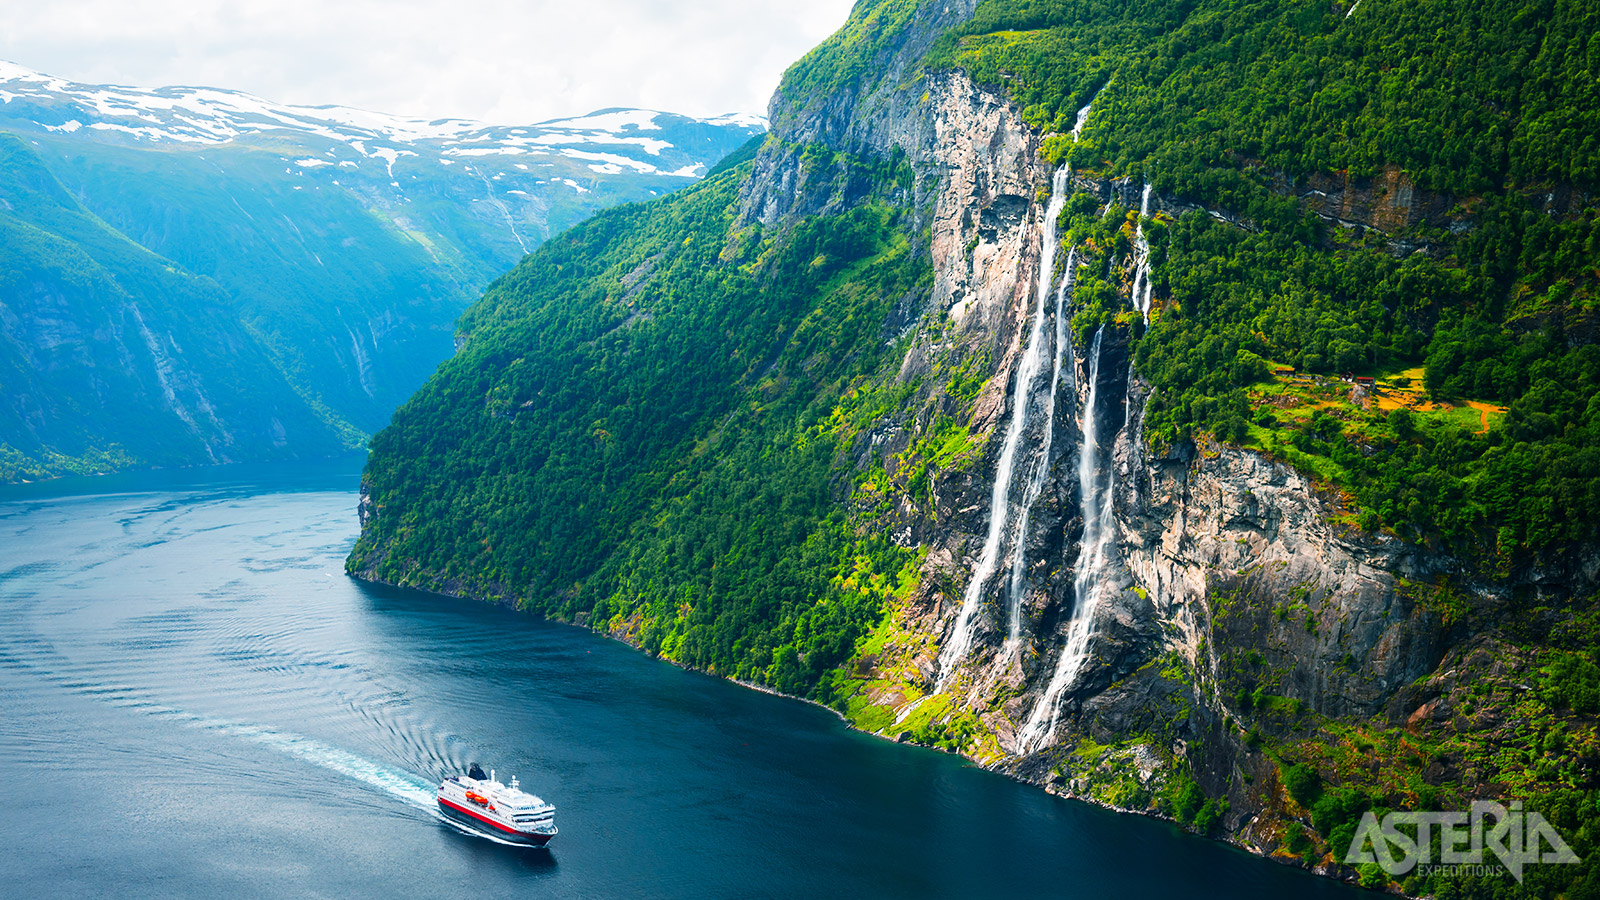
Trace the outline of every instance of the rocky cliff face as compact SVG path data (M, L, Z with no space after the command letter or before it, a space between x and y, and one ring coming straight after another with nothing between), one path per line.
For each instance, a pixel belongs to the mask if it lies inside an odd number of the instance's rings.
M817 468L859 533L887 534L916 561L914 584L896 580L887 614L841 670L831 668L857 635L815 655L826 695L864 730L948 748L1055 791L1130 810L1167 814L1260 851L1323 859L1331 833L1313 847L1300 827L1311 815L1279 782L1284 765L1308 760L1334 784L1393 773L1391 806L1418 802L1444 781L1494 792L1493 752L1526 739L1499 710L1530 690L1539 654L1484 632L1496 621L1553 632L1561 613L1523 609L1592 592L1598 579L1590 558L1487 578L1442 553L1354 527L1343 496L1273 457L1205 440L1153 449L1144 428L1153 390L1133 364L1143 327L1169 300L1150 291L1148 221L1198 213L1246 230L1255 224L1100 174L1053 171L1041 158L1042 141L1010 101L959 72L927 73L916 66L935 35L973 13L971 0L931 6L853 76L774 99L771 133L741 186L707 245L718 262L752 270L809 216L845 217L860 205L903 231L911 251L931 261L931 279L895 285L869 326L894 358L839 382L894 399L869 415L829 392L844 451ZM708 586L669 609L654 580L638 597L567 594L540 607L695 666L680 644L646 635L750 634L720 620ZM1439 220L1445 202L1385 174L1381 184L1346 181L1281 186L1321 216L1380 230ZM457 560L421 543L403 583L511 602L543 599L516 583L494 581L477 554ZM392 560L379 525L416 516L416 485L389 472L393 482L360 505L365 534L349 570L373 578ZM613 260L593 296L628 303L618 329L641 320L630 301L656 278L656 252ZM827 353L808 346L788 374L771 362L749 369L755 388L738 401L753 414ZM765 683L800 657L783 633L760 659L726 658ZM460 390L459 420L494 418L492 378ZM483 484L478 460L457 470L462 481ZM525 453L493 458L520 476ZM526 409L545 393L529 386L514 395ZM828 254L801 247L812 269ZM697 434L694 455L718 444ZM719 431L739 413L717 411ZM659 528L653 516L630 533Z
M804 157L809 145L867 157L903 153L916 178L902 198L934 261L934 287L907 327L913 335L896 377L918 387L911 401L864 433L854 449L858 468L880 459L897 491L889 510L863 514L922 555L921 580L849 669L862 680L855 721L888 736L932 742L951 737L978 760L1067 794L1139 811L1156 811L1163 791L1191 776L1208 797L1226 800L1220 826L1243 845L1268 853L1282 845L1287 824L1307 815L1283 793L1276 762L1258 749L1262 735L1332 741L1321 722L1365 720L1402 727L1442 715L1461 666L1462 606L1490 615L1505 605L1516 583L1565 597L1594 587L1594 573L1582 569L1476 583L1448 556L1349 525L1340 495L1285 464L1254 452L1211 443L1150 452L1141 426L1150 391L1130 362L1130 327L1105 327L1093 341L1062 339L1077 308L1069 260L1097 249L1065 245L1050 253L1051 170L1039 159L1039 142L1012 104L957 72L910 78L897 56L876 85L803 103L774 100L775 130L742 197L743 220L775 228L806 214L849 208L849 180L820 176ZM1444 224L1448 198L1415 192L1400 174L1389 173L1374 181L1285 185L1323 217L1385 231L1421 222ZM1126 182L1076 175L1067 190L1162 217L1197 209ZM965 432L966 448L932 467L923 493L909 487L926 460L918 450L951 419ZM1111 536L1103 557L1089 550L1099 511L1085 493L1108 494ZM1135 308L1136 258L1113 273L1125 311ZM1024 361L1036 341L1048 363L1032 376ZM995 550L984 560L996 516L1004 517Z

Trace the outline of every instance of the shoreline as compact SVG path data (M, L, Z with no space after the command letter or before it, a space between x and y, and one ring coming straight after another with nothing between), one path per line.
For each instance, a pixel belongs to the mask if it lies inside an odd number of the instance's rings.
M1042 791L1055 798L1081 803L1120 814L1138 816L1170 823L1178 827L1188 836L1225 845L1247 854L1279 865L1301 869L1312 875L1359 887L1356 876L1338 874L1327 869L1308 866L1274 856L1237 840L1200 834L1155 811L1126 808L1026 779L998 765L985 765L963 752L930 747L859 728L838 710L818 701L785 693L770 686L717 674L654 654L613 632L595 629L586 624L563 620L525 609L515 601L401 585L346 571L346 577L369 584L420 592L446 598L484 603L539 617L547 622L584 630L624 645L659 662L761 693L807 704L827 711L851 730L875 739L959 757L974 767ZM1414 900L1420 900L1396 889L1380 893ZM1020 757L1007 757L1005 761L1014 761Z

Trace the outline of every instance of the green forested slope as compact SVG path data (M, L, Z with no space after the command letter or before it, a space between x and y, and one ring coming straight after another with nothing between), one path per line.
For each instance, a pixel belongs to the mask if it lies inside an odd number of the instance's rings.
M1156 442L1181 440L1200 429L1269 450L1354 492L1360 524L1419 540L1442 539L1459 551L1502 567L1593 536L1600 506L1600 349L1593 345L1600 266L1600 224L1589 196L1600 184L1600 5L1574 0L1401 3L1365 0L1356 8L1319 2L1136 2L985 0L972 21L943 39L932 58L1009 89L1037 128L1065 132L1079 107L1096 97L1084 142L1047 141L1047 152L1068 156L1077 169L1143 177L1164 195L1241 216L1249 232L1194 214L1153 233L1159 311L1137 353L1142 373L1158 388L1147 429ZM1488 431L1395 414L1294 417L1277 414L1259 389L1267 374L1264 359L1311 373L1386 376L1422 366L1431 398L1502 405L1508 412ZM1423 221L1387 234L1324 224L1293 197L1314 177L1359 187L1364 177L1399 172L1388 183L1446 194L1450 229Z
M938 65L960 65L982 81L1003 82L1041 130L1067 131L1078 108L1111 83L1082 156L1147 169L1163 188L1199 174L1198 169L1247 162L1298 175L1341 170L1367 176L1390 164L1409 171L1421 187L1464 194L1500 189L1508 177L1522 184L1562 179L1592 188L1599 178L1600 54L1594 46L1600 11L1584 0L1362 1L1358 7L1303 0L1133 0L984 0L971 22L946 36L931 60Z
M1171 203L1205 206L1238 220L1232 225L1198 211L1144 221L1157 293L1150 324L1095 306L1081 326L1114 319L1134 333L1137 370L1153 385L1145 438L1160 448L1208 434L1279 458L1344 491L1350 530L1385 531L1456 556L1461 568L1405 590L1437 622L1438 670L1401 689L1375 717L1314 715L1264 661L1258 623L1216 638L1228 732L1244 734L1244 757L1263 752L1279 769L1277 854L1313 865L1339 864L1364 811L1462 809L1474 797L1514 798L1543 813L1588 861L1600 830L1595 774L1596 597L1583 597L1576 571L1600 534L1600 352L1595 304L1600 284L1600 4L1579 0L1330 4L1289 0L1107 3L986 0L971 23L943 40L934 57L1011 92L1041 131L1068 131L1076 111L1095 97L1084 141L1046 140L1047 152L1085 172L1147 180ZM1407 894L1452 897L1600 897L1600 866L1531 866L1522 884L1495 873L1408 872L1394 879ZM1092 201L1070 203L1066 219L1076 238L1110 250L1111 264L1087 276L1114 279L1129 256L1138 211L1116 206L1099 216ZM1384 217L1353 227L1313 215L1312 188L1366 192L1374 209L1431 203L1435 213ZM1333 375L1372 375L1389 403L1362 407ZM1210 599L1224 633L1236 594L1218 588ZM1364 886L1390 886L1391 878L1372 864L1359 869ZM1295 597L1259 597L1283 622ZM1321 377L1322 384L1272 377L1279 366ZM1205 795L1193 789L1174 814L1187 821Z
M357 193L305 177L287 177L280 156L251 147L227 145L177 152L38 138L46 164L87 209L120 233L187 272L213 281L226 294L226 302L297 387L366 434L377 430L450 349L450 325L476 289L519 255L514 245L494 259L474 258L440 239L431 247L405 232Z
M734 118L700 121L665 113L612 110L543 125L470 127L452 138L378 115L376 129L343 122L338 110L298 112L220 90L149 90L78 85L12 67L4 74L0 122L9 151L29 161L0 171L0 193L30 189L21 180L49 177L69 202L11 206L12 221L59 238L53 249L16 235L10 250L44 266L76 266L80 256L105 261L97 241L110 240L122 257L160 260L152 267L117 268L116 287L148 314L178 282L189 286L193 320L229 331L228 340L190 340L182 323L146 322L177 374L163 387L152 352L119 350L126 336L145 344L139 328L106 318L107 298L58 290L50 278L25 280L27 261L15 261L0 301L0 343L10 347L10 417L0 416L0 444L9 447L0 480L133 467L317 455L362 444L452 351L453 322L491 280L543 240L599 209L676 190L745 140L757 125ZM337 441L312 441L280 415L267 414L264 429L246 424L249 412L277 406L309 408ZM48 217L66 208L90 227L63 231ZM206 353L224 354L242 346L236 368L197 360ZM597 163L595 153L614 150L632 164ZM211 422L203 406L237 410Z
M1351 525L1451 547L1485 574L1544 558L1592 535L1600 510L1600 352L1593 344L1598 225L1586 197L1596 178L1592 93L1600 60L1593 5L1367 1L1354 12L1304 0L1187 3L987 0L972 21L934 45L928 68L959 66L1012 92L1040 130L1065 130L1080 105L1097 98L1083 142L1047 139L1045 149L1094 174L1144 176L1167 198L1229 212L1244 228L1197 213L1146 222L1158 299L1149 329L1096 300L1076 316L1080 335L1113 318L1134 331L1138 369L1155 387L1145 437L1161 446L1206 433L1266 451L1350 492ZM801 613L831 596L817 567L817 535L840 521L839 437L809 438L817 420L894 354L878 344L885 303L924 277L925 260L877 203L778 235L728 232L739 171L727 172L684 197L598 216L497 282L461 324L473 337L376 440L368 481L379 510L351 564L389 580L502 595L568 616L590 614L693 663L774 679L772 651L805 639ZM1285 393L1269 375L1274 364L1320 375L1413 373L1435 400L1483 404L1483 429L1459 416L1389 412ZM1326 222L1295 198L1310 177L1332 178L1353 190L1380 190L1376 174L1450 197L1448 222L1414 218L1389 232ZM912 4L883 0L858 5L850 24L788 73L789 99L835 90L904 31ZM1082 197L1066 213L1073 239L1111 248L1089 280L1125 278L1136 215L1116 205L1103 217ZM832 651L805 663L815 680ZM828 349L801 350L817 331Z
M880 331L888 307L926 286L927 257L908 242L893 210L870 200L841 216L806 220L782 235L731 230L739 183L749 167L740 165L668 199L602 213L541 248L499 281L461 321L469 341L375 438L365 483L377 512L351 557L350 567L391 582L496 595L565 617L583 616L686 663L803 692L846 655L877 612L878 590L857 569L894 574L904 560L882 540L851 533L837 504L851 489L850 473L835 470L836 457L853 433L849 423L830 418L843 397L852 408L883 400L865 380L894 355Z
M1158 449L1245 445L1310 474L1345 511L1335 523L1352 545L1400 552L1390 533L1448 574L1424 584L1395 579L1393 612L1416 627L1423 678L1387 689L1401 716L1438 709L1436 722L1321 714L1322 686L1303 692L1265 662L1261 630L1226 621L1237 594L1214 594L1212 684L1166 655L1144 667L1207 692L1172 725L1195 728L1189 757L1234 773L1245 754L1266 753L1283 771L1284 793L1250 838L1319 865L1366 809L1425 808L1482 796L1529 798L1587 855L1600 832L1595 786L1596 600L1572 594L1600 518L1600 348L1595 347L1600 262L1597 4L1362 0L1358 8L1304 0L987 1L923 61L928 70L958 67L1017 98L1053 161L1067 161L1103 193L1072 196L1059 224L1079 251L1073 334L1120 328L1152 390L1143 438ZM899 207L911 172L809 142L839 123L815 123L856 95L925 9L911 0L863 0L845 28L790 70L775 110L801 192L843 212L767 230L734 226L743 165L670 199L604 213L546 246L494 285L461 322L468 341L374 441L365 483L370 503L349 570L395 583L496 598L611 631L677 661L836 702L874 730L900 726L884 700L843 696L868 679L887 643L926 661L940 638L878 617L887 594L905 594L918 560L872 528L902 506L931 529L952 528L936 495L973 474L972 402L993 374L989 355L939 356L925 385L894 386L906 349L890 311L929 290L928 238ZM905 726L921 740L970 749L983 714L937 695ZM920 398L910 446L886 462L861 438ZM1148 324L1125 304L1139 234L1148 240L1156 301ZM1576 896L1600 882L1600 867L1540 869L1531 894ZM1171 813L1205 830L1227 818L1187 775ZM1164 213L1146 219L1103 194L1116 178L1154 184ZM1450 896L1505 896L1502 882L1440 878L1406 884ZM1262 614L1318 634L1305 598L1266 596ZM1344 374L1377 378L1391 405L1355 403ZM1317 191L1347 194L1358 223L1318 213ZM951 323L914 303L928 344L942 343ZM1095 110L1079 143L1063 136L1092 97ZM906 701L932 688L921 668L904 683ZM1365 680L1365 664L1347 652L1335 667ZM1008 672L994 702L1018 700Z
M178 465L231 456L239 444L252 443L256 459L280 454L291 440L302 454L333 454L356 446L359 433L303 400L233 315L228 299L215 283L186 273L131 241L82 208L22 141L0 134L0 279L0 472L0 482L143 465Z

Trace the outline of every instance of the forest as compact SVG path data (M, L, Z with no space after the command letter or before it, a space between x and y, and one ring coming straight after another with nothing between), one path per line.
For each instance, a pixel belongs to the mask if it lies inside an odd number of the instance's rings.
M928 60L1007 91L1041 134L1048 157L1097 178L1151 183L1170 211L1151 217L1087 194L1068 202L1062 228L1088 252L1079 280L1078 334L1109 320L1133 331L1137 370L1152 386L1144 438L1157 449L1212 440L1255 449L1296 467L1345 496L1345 528L1393 535L1454 554L1468 578L1498 579L1562 561L1594 541L1600 516L1600 348L1595 345L1600 238L1593 196L1600 178L1600 4L1579 2L1178 2L986 0L970 22L943 37ZM1559 601L1527 595L1498 610L1473 611L1447 579L1415 594L1457 640L1476 632L1497 643L1500 663L1457 697L1456 728L1419 730L1376 719L1324 720L1269 694L1258 654L1233 655L1224 667L1249 747L1278 761L1289 821L1279 851L1313 865L1343 851L1364 811L1453 808L1483 793L1520 798L1547 817L1586 861L1600 838L1592 726L1600 649L1592 598ZM1522 883L1492 875L1407 874L1398 884L1406 893L1451 897L1600 896L1600 866L1540 866ZM1312 187L1412 192L1423 214L1354 224L1316 215ZM1132 269L1132 235L1148 238L1155 299L1149 325L1104 298ZM1428 404L1352 402L1356 377ZM1386 873L1369 864L1359 871L1363 886L1390 887ZM1204 796L1190 789L1173 813L1186 822ZM1066 136L1084 106L1091 108L1081 142ZM1465 406L1471 421L1421 410ZM1423 769L1460 773L1456 778L1425 778Z
M870 201L839 216L808 219L778 241L757 227L733 230L733 205L748 165L735 158L701 184L659 201L605 212L552 241L494 284L460 323L468 342L374 440L365 483L379 513L350 558L352 572L380 550L377 578L432 588L456 585L628 637L647 649L684 664L805 694L846 657L879 616L881 599L910 554L849 526L837 501L850 492L835 463L859 426L837 420L841 404L868 422L886 398L864 383L895 350L879 337L888 306L927 287L929 264L898 226L899 212Z
M1083 343L1101 326L1127 329L1138 374L1151 388L1144 438L1153 449L1246 446L1304 471L1338 500L1345 533L1393 536L1459 558L1465 577L1494 579L1561 562L1600 522L1600 349L1595 346L1600 227L1591 197L1600 184L1600 6L1585 2L1217 0L984 0L971 20L933 43L920 74L960 69L1015 99L1051 164L1067 163L1089 183L1152 184L1159 200L1152 216L1084 191L1066 202L1060 230L1079 249L1072 332ZM929 498L940 478L972 464L978 435L939 417L891 473L858 442L921 386L896 377L910 337L887 323L932 291L927 232L904 200L915 177L902 161L819 144L796 149L807 178L832 179L816 192L852 200L779 229L741 222L736 209L754 145L696 187L660 201L608 211L554 239L493 285L459 324L465 345L375 439L364 483L372 506L349 570L401 584L497 599L619 635L667 659L849 708L842 669L918 575L918 558L871 526L876 504ZM1600 630L1574 630L1595 604L1520 597L1503 621L1474 620L1448 580L1406 594L1456 640L1491 625L1518 666L1472 685L1469 715L1486 696L1523 716L1490 739L1474 732L1424 739L1380 721L1311 721L1303 704L1271 696L1252 667L1226 686L1252 748L1275 755L1300 827L1285 835L1287 851L1314 865L1365 811L1435 803L1466 787L1422 783L1424 766L1465 761L1495 775L1494 790L1529 799L1587 855L1600 832L1591 714L1600 685ZM845 28L790 70L781 89L780 119L854 85L917 21L912 0L862 0ZM1317 210L1313 185L1368 194L1393 214L1350 222ZM1137 233L1147 240L1155 301L1148 324L1125 304ZM1541 870L1536 895L1595 896L1600 866ZM1179 821L1209 831L1227 810L1187 780L1170 801ZM1409 881L1404 887L1455 897L1525 896L1500 879ZM943 396L956 408L978 396L993 361L974 357L949 375ZM1357 378L1428 403L1391 408L1355 399ZM1090 113L1080 141L1067 135L1085 105Z
M1600 185L1600 7L1579 2L1367 3L1359 7L1303 2L1198 3L986 0L969 23L944 36L929 57L930 66L956 66L1010 91L1031 123L1048 135L1067 132L1081 106L1094 102L1082 142L1046 137L1046 150L1082 171L1142 179L1173 200L1227 212L1245 227L1228 226L1198 212L1152 224L1152 260L1160 307L1136 352L1141 372L1156 388L1146 435L1160 445L1204 433L1280 455L1353 493L1352 519L1368 530L1386 529L1410 540L1442 542L1492 569L1540 558L1592 535L1600 514L1600 349L1592 344L1600 269L1600 225L1595 208L1576 201ZM1509 413L1487 433L1415 418L1406 411L1284 419L1251 398L1251 387L1269 379L1267 363L1317 375L1385 376L1422 365L1430 398L1498 403ZM1394 234L1321 220L1296 199L1313 177L1363 180L1396 170L1416 188L1452 198L1445 221L1413 221ZM1128 210L1109 210L1098 238L1112 246Z

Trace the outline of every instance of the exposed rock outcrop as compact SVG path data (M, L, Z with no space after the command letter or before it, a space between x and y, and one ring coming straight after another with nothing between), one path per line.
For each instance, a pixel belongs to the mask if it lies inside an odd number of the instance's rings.
M1349 525L1342 497L1298 470L1258 453L1206 442L1150 453L1142 427L1150 389L1132 365L1128 329L1106 328L1095 359L1083 343L1053 348L1059 376L1017 384L1042 283L1053 290L1066 275L1067 317L1075 312L1063 246L1055 271L1040 279L1051 171L1039 158L1039 141L1011 102L958 73L909 74L903 54L890 61L884 78L853 92L774 103L774 132L742 197L744 223L779 228L801 216L847 209L858 198L844 160L819 173L812 144L868 159L901 155L916 177L899 198L934 262L930 297L908 324L913 337L899 366L900 382L919 385L912 400L863 433L854 450L859 467L881 459L892 480L907 480L898 469L941 418L955 417L971 442L970 452L935 472L924 496L902 491L876 520L903 545L923 550L921 584L893 611L892 634L879 652L854 662L869 702L893 713L884 735L906 740L914 723L966 731L965 753L1053 791L1147 813L1172 779L1193 777L1207 796L1227 800L1222 826L1241 845L1263 853L1278 848L1287 811L1275 761L1258 751L1256 728L1304 729L1312 718L1423 723L1451 716L1449 666L1463 632L1439 597L1452 590L1473 609L1493 610L1513 584L1547 581L1556 594L1593 588L1596 573L1580 564L1491 583L1476 583L1447 555ZM1370 179L1323 179L1281 186L1325 219L1387 231L1446 223L1452 199L1418 190L1399 172ZM1059 391L1054 419L1032 414L1019 446L1022 471L1041 473L1042 487L1030 493L1021 478L1003 493L1008 522L1001 563L971 620L970 649L951 666L943 662L993 514L990 502L1008 424L1021 409L1044 410L1049 390ZM1111 489L1114 541L1088 600L1078 579L1086 525L1082 463ZM1137 211L1144 185L1078 174L1068 188ZM1083 661L1057 695L1050 692L1059 661L1087 616L1089 636ZM1244 229L1251 224L1159 194L1147 198L1149 214L1172 216L1196 210ZM1085 463L1082 449L1090 415L1101 437ZM982 386L963 394L954 373L981 374ZM1020 639L1008 641L1007 607L1018 606ZM1118 274L1126 303L1136 261ZM1044 334L1058 326L1046 303Z

